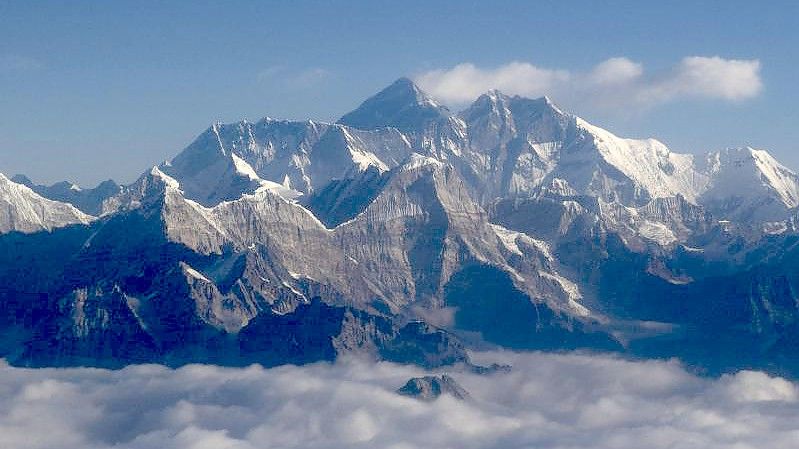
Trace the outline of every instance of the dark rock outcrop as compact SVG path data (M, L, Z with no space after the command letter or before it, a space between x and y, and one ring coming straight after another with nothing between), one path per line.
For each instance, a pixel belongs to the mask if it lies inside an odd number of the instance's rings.
M411 397L425 401L432 401L438 398L442 395L449 395L456 399L465 400L469 398L469 393L447 374L437 376L428 376L412 378L403 386L396 390L398 394Z

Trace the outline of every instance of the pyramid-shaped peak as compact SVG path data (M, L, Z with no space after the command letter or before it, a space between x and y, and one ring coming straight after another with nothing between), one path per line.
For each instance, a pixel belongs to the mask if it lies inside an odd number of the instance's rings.
M447 118L450 114L449 110L435 101L409 79L404 76L365 101L355 110L343 116L338 122L354 128L368 130L389 127L394 127L403 131L416 131L427 122Z
M404 96L411 100L424 104L425 103L431 103L437 105L437 103L409 78L405 77L401 77L376 95L395 95L402 98Z

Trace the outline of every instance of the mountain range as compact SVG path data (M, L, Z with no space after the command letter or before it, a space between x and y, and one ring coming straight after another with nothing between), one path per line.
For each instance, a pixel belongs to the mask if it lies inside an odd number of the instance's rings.
M0 177L0 355L15 364L34 366L90 365L116 367L138 362L248 364L304 363L352 353L427 366L469 362L468 348L498 347L522 350L601 350L646 357L677 357L707 373L750 367L799 376L799 259L797 222L799 176L759 148L727 149L702 156L675 153L657 139L624 139L561 110L548 98L530 99L489 91L457 114L434 100L408 79L401 78L334 123L264 119L254 123L213 124L171 160L153 167L128 186L108 181L91 190L68 183L40 186L23 176Z

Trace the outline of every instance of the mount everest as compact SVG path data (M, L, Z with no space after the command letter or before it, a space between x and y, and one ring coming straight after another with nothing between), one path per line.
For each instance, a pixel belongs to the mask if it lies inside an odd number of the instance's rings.
M560 110L551 100L510 97L491 90L460 113L452 113L403 77L334 123L296 122L266 118L255 123L214 124L174 158L145 172L133 185L105 184L85 191L73 185L38 186L24 177L0 178L0 303L1 355L16 364L120 366L135 362L300 363L356 352L383 359L427 365L468 362L467 348L491 345L519 349L595 349L651 357L678 357L710 372L750 366L799 375L799 326L796 212L799 205L799 177L761 149L726 149L703 157L672 152L660 141L621 138Z

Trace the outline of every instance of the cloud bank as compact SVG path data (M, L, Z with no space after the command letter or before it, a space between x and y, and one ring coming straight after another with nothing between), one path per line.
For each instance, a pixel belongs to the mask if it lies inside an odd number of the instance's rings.
M559 69L542 68L526 62L512 62L496 68L481 68L469 63L459 64L449 69L428 71L417 76L415 81L427 92L446 103L463 104L471 101L488 90L497 89L507 94L534 97L549 95L568 103L591 107L614 108L621 107L643 109L678 100L690 98L717 99L727 101L740 101L757 96L763 88L759 60L741 60L712 57L693 56L684 58L670 69L657 73L647 74L642 64L623 57L611 58L601 62L585 73Z
M90 369L19 369L0 365L0 447L23 449L41 448L206 449L297 448L545 448L687 449L746 448L792 448L799 439L799 386L783 379L747 371L713 380L694 377L675 363L623 361L605 356L486 353L477 356L492 360L503 358L514 365L512 372L484 376L462 373L450 373L473 397L464 403L446 396L429 403L397 395L393 391L421 371L416 368L385 363L373 364L355 361L295 367L230 369L208 366L190 366L175 370L154 366L137 366L118 371Z

